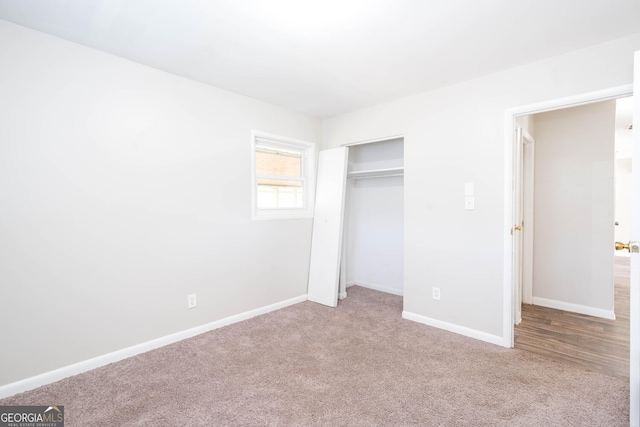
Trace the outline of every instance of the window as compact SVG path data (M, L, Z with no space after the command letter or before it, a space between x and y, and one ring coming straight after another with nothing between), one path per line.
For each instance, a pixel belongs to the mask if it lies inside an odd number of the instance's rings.
M252 167L253 171L252 188L252 215L253 219L311 218L313 214L313 172L315 148L315 144L261 133L253 132L252 137Z

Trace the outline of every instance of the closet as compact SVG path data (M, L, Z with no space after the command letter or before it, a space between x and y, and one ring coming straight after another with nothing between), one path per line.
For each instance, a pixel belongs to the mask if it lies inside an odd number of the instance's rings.
M319 159L309 278L308 299L325 305L336 307L338 298L346 299L348 286L357 285L398 295L403 295L404 233L404 183L404 137L398 136L378 140L347 144L342 147L321 151Z
M340 299L346 297L346 287L357 285L398 295L403 295L404 231L404 211L403 206L404 184L404 137L393 138L349 145L343 238L343 246L341 254Z

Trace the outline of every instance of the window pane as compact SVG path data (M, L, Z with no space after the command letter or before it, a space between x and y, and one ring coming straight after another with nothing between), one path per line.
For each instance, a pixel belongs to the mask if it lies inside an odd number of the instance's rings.
M276 209L281 208L288 209L303 208L303 188L300 186L274 185L263 185L259 183L257 187L257 207L260 209ZM299 182L294 182L297 184L302 184Z
M257 193L257 207L263 209L270 209L277 208L277 190L275 187L259 185Z
M255 160L256 162L256 173L260 175L272 175L289 176L302 177L302 156L300 152L295 152L264 147L260 146L256 146Z
M296 194L301 190L297 188L287 187L278 187L278 208L300 208L303 206L297 204L297 199Z

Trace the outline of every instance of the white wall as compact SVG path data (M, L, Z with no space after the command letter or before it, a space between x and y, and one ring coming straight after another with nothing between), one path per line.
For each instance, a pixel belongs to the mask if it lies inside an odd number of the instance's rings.
M220 90L27 29L0 20L0 254L0 343L0 381L1 385L245 311L306 294L312 220L250 221L250 130L255 130L320 143L321 127L317 119ZM187 310L186 295L197 292L198 308Z
M568 304L581 305L582 312L591 313L590 308L613 312L613 294L614 188L614 149L616 100L537 114L535 118L535 184L533 282L534 303L558 308Z
M452 325L488 340L501 341L503 332L503 285L504 235L509 231L504 229L504 119L505 109L631 83L633 70L633 51L640 49L640 33L631 36L480 78L325 120L323 124L323 146L329 148L348 142L401 134L405 135L405 199L405 263L404 310L432 320L440 326ZM464 182L475 182L475 210L464 210ZM431 299L432 286L441 287L441 301Z
M630 242L631 217L631 158L616 159L616 181L615 204L615 218L619 225L615 227L615 240L621 242L626 243ZM617 251L615 255L622 256L629 256L629 252L625 250L621 251Z

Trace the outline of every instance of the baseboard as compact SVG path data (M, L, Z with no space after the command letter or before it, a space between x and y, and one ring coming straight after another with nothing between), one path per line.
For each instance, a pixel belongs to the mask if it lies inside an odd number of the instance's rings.
M538 297L533 297L533 305L543 306L544 307L567 311L611 320L615 320L615 314L613 310L608 310L570 303Z
M490 334L469 328L453 324L421 315L412 312L402 311L402 318L413 321L444 330L493 344L504 346L503 337Z
M165 336L96 357L19 381L0 386L0 398L4 398L70 377L103 366L161 347L219 328L277 310L288 306L307 301L307 294L235 315L209 323Z
M346 287L354 286L355 285L370 289L387 293L400 296L403 296L403 291L374 284L362 281L355 281L347 283Z

